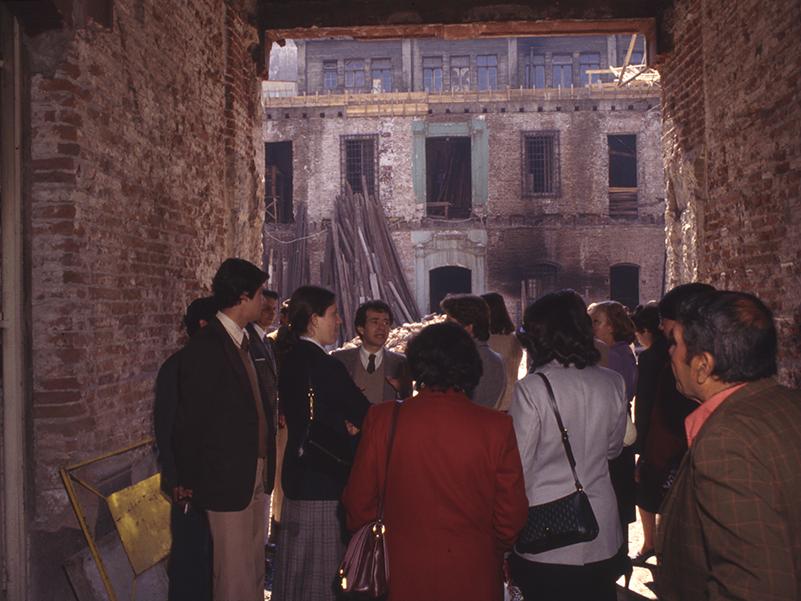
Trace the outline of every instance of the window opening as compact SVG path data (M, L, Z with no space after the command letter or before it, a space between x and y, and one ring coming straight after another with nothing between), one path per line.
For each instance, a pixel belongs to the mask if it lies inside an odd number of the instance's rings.
M456 91L469 91L470 87L469 66L469 56L454 56L450 58L450 80L451 90Z
M290 223L294 222L293 207L293 184L292 141L265 143L265 223Z
M588 86L590 82L590 77L587 71L590 70L600 70L600 53L582 53L580 56L580 63L579 68L581 85Z
M558 269L555 265L548 263L535 263L529 271L529 277L521 281L521 306L523 311L532 302L547 293L557 290L557 279Z
M556 88L560 87L569 88L573 86L572 75L572 56L568 54L555 54L552 58L552 71L553 75L552 82L552 87Z
M497 55L480 55L476 56L478 80L478 90L494 90L498 88L497 79Z
M423 57L423 85L426 92L441 92L443 82L442 61L442 57Z
M345 88L349 90L365 90L365 81L364 60L360 59L350 59L345 61Z
M558 195L559 189L558 132L524 132L523 137L524 170L523 179L523 195L530 196Z
M637 218L638 214L637 193L637 152L636 135L608 135L609 166L609 216L615 218Z
M529 61L526 67L526 86L529 88L534 88L541 89L546 87L545 55L529 55Z
M471 154L470 137L432 137L426 139L427 215L443 217L449 219L470 217L472 206L471 163Z
M377 136L373 135L364 136L342 136L341 141L341 153L343 181L343 191L348 183L354 193L361 193L365 192L363 181L366 182L367 192L378 198L378 190L376 177L377 165Z
M337 60L331 61L323 61L323 86L325 90L336 90L338 86L337 67Z
M383 92L392 92L392 79L391 60L387 58L383 59L373 59L371 62L371 71L372 87L374 91Z

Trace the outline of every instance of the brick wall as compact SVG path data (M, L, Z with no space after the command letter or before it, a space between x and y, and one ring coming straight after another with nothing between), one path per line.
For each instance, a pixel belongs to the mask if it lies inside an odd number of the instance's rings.
M159 365L181 341L180 319L188 302L208 289L216 266L229 254L259 260L263 156L256 72L248 49L256 33L219 0L143 2L114 1L114 20L109 30L93 24L85 29L43 34L25 41L31 65L28 198L31 212L33 359L33 460L35 481L32 562L34 598L67 598L60 566L65 554L82 543L56 469L150 436L154 378Z
M801 7L792 0L765 3L749 0L732 5L721 0L690 0L676 3L674 53L664 68L666 135L674 151L666 155L666 171L671 174L689 173L687 212L695 217L670 216L671 253L678 265L683 257L697 261L697 277L723 288L754 291L774 310L780 333L780 377L786 382L801 386L801 352L797 341L801 330L801 218L797 209L801 198L801 105L798 101L798 84L801 74ZM675 282L690 279L693 269L671 269ZM681 236L683 230L691 234L688 240ZM670 115L673 129L667 128Z

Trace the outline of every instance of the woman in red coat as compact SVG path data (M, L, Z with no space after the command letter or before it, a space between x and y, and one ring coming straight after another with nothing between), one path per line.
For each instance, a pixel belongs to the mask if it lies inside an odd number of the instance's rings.
M420 393L404 401L400 409L389 469L384 518L390 568L389 601L500 601L503 597L502 565L504 552L510 549L526 520L528 505L512 421L508 416L472 403L468 396L481 376L481 361L472 338L457 324L442 323L426 327L407 347L408 365ZM377 517L378 499L387 476L386 463L388 435L393 409L392 402L371 407L363 424L362 437L343 497L349 529L353 531Z

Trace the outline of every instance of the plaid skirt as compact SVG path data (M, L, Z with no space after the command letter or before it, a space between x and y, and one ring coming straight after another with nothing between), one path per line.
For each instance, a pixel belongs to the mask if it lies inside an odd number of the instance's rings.
M284 498L281 521L277 535L273 585L271 601L334 601L337 597L337 572L345 551L344 534L339 501L303 501Z

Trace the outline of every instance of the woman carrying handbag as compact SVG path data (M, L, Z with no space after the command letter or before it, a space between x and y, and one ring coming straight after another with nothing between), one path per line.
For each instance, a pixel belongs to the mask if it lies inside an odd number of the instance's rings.
M510 560L513 580L528 601L616 601L615 581L621 572L622 559L619 552L623 542L616 500L609 476L608 461L621 453L626 427L626 405L623 380L618 374L596 365L600 356L593 343L592 327L583 299L571 289L546 295L528 307L525 313L522 340L531 357L530 374L518 383L510 411L514 424L523 465L529 506L537 507L580 492L585 493L598 527L598 535L591 539L532 553L519 542ZM567 431L569 444L565 444L562 432Z

